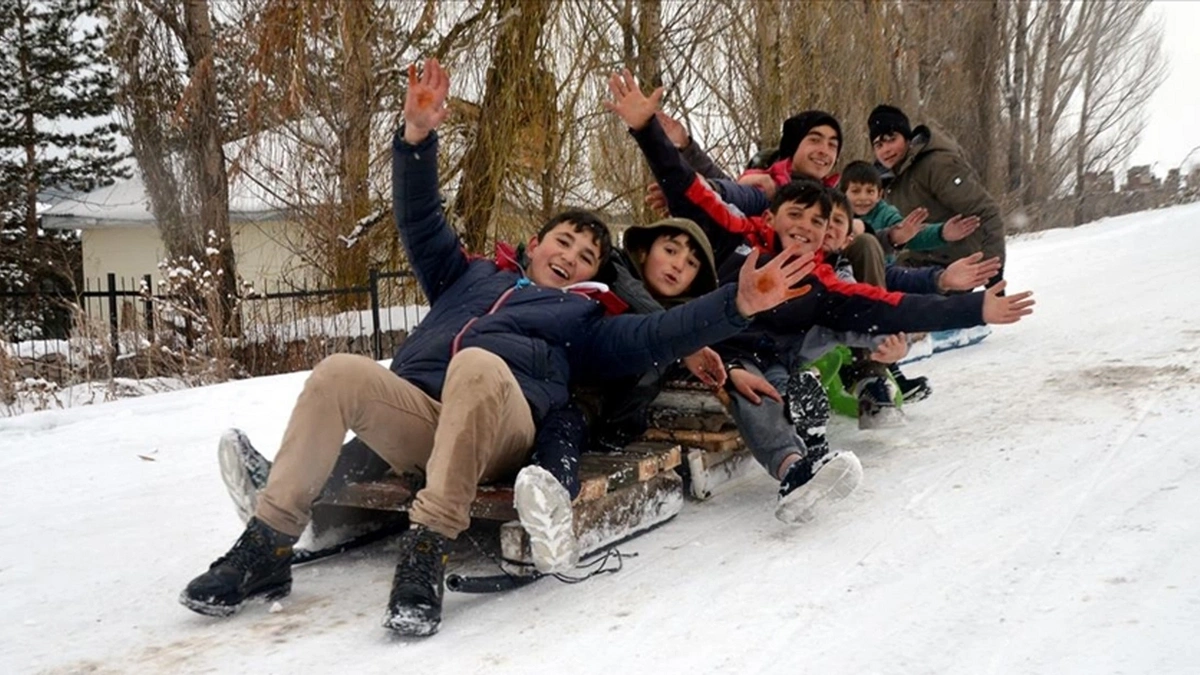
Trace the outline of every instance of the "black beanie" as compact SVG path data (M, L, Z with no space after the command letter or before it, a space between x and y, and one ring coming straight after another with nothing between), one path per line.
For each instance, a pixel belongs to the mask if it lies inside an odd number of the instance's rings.
M873 142L881 136L892 133L898 133L906 139L911 140L912 132L909 120L905 114L899 108L888 105L878 105L870 114L868 120L869 138Z
M839 142L839 152L843 137L839 122L829 113L818 110L808 110L789 118L784 122L777 157L779 159L791 159L805 136L815 127L825 125L833 128Z

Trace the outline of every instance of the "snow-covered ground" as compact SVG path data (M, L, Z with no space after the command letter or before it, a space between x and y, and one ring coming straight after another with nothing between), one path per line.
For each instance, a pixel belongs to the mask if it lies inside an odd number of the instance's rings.
M674 521L621 547L638 554L620 572L570 586L547 580L505 595L448 596L442 633L421 642L396 639L379 626L391 579L394 555L386 544L297 569L294 591L275 613L260 603L227 620L204 619L175 603L182 586L228 548L241 530L218 477L214 448L222 428L240 425L270 455L305 374L277 376L0 420L0 672L491 673L1200 673L1200 330L1200 309L1192 298L1200 284L1200 204L1128 216L1012 242L1007 273L1013 289L1035 288L1038 312L1017 326L999 327L984 343L907 366L910 374L930 375L936 394L909 409L910 425L901 432L858 432L847 419L833 424L834 443L860 453L867 472L862 489L812 523L790 529L771 518L775 484L761 474L704 503L689 503Z

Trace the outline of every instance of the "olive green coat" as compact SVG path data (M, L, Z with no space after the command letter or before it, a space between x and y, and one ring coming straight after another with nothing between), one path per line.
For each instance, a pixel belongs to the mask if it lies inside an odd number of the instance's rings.
M921 206L929 211L928 222L945 222L955 215L978 216L981 220L981 226L965 239L928 251L905 250L897 261L909 266L945 265L982 250L986 258L999 257L1003 263L1005 252L1005 225L998 206L964 157L960 148L945 132L923 125L916 128L907 154L894 170L895 176L888 188L886 199L904 215Z

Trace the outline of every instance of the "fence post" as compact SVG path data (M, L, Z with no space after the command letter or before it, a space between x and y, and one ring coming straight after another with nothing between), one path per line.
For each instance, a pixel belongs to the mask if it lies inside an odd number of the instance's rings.
M143 282L147 290L147 294L144 303L144 309L146 316L146 325L150 341L154 342L154 311L152 302L153 290L152 279L150 274L143 275Z
M119 352L118 310L116 288L116 274L111 272L107 274L107 291L109 315L110 334L114 358Z
M377 361L382 359L382 352L380 326L379 301L379 269L373 266L369 270L369 291L371 308L372 330L372 340L373 358Z

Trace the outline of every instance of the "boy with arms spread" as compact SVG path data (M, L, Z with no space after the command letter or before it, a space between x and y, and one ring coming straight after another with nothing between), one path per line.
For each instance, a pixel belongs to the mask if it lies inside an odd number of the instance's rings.
M717 346L722 355L732 355L745 369L753 368L779 388L798 367L799 348L808 329L817 324L836 330L883 334L965 327L987 323L1011 323L1032 312L1030 292L1001 298L1002 284L985 292L948 297L894 293L871 285L842 283L827 264L819 264L808 281L813 291L757 317L750 331ZM661 88L647 98L627 71L613 76L608 84L614 99L604 104L627 124L646 157L673 215L695 219L712 241L722 273L751 250L776 251L785 243L815 253L822 245L832 204L821 185L796 181L780 188L768 211L760 217L741 216L731 211L684 161L655 118ZM847 494L862 471L853 455L833 453L814 458L794 432L781 405L763 398L760 403L738 391L732 407L745 440L771 474L781 480L779 518L790 521L812 518L813 508L823 497ZM828 478L820 475L837 461Z
M317 364L297 401L254 516L232 549L186 587L179 600L198 613L227 617L251 597L280 597L290 592L292 547L311 515L311 507L333 469L345 434L350 429L399 473L423 467L426 479L409 512L412 526L404 535L383 625L405 636L427 636L440 627L446 543L469 526L469 510L479 483L511 476L526 463L539 421L549 410L565 405L570 376L616 377L648 370L655 362L672 361L744 329L750 316L804 292L791 286L813 268L810 261L793 250L758 269L751 260L738 281L676 309L651 315L605 317L605 304L589 296L596 288L571 289L594 276L610 246L607 229L595 217L555 218L530 242L528 267L469 258L443 216L438 192L436 127L446 118L449 78L435 59L428 60L419 80L411 66L402 128L393 141L393 205L397 227L415 273L430 303L430 312L397 350L389 371L364 356L334 355Z

